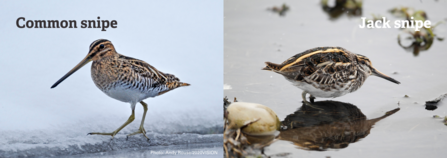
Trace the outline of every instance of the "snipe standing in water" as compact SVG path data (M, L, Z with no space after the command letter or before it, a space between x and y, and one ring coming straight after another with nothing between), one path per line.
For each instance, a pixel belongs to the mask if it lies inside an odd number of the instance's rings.
M180 82L178 78L171 74L164 73L158 70L144 61L125 56L117 53L111 41L104 39L98 39L91 44L89 52L85 58L77 65L54 84L51 88L55 87L76 71L91 61L93 61L91 72L92 78L96 86L107 95L115 99L132 104L131 105L132 113L128 120L124 124L114 131L110 133L102 133L94 132L88 134L97 135L109 135L113 137L122 129L135 119L135 107L138 102L140 102L144 108L144 112L139 130L128 135L129 136L141 133L149 140L144 129L144 122L147 111L148 110L147 105L143 100L150 97L155 97L165 93L176 88L190 85L187 83Z
M298 54L288 59L281 64L275 64L270 62L266 62L266 66L261 70L269 70L281 74L294 85L303 90L302 97L305 103L313 108L320 109L315 107L305 99L306 93L309 93L311 102L313 102L314 97L329 98L339 97L355 91L360 88L368 76L372 75L380 77L397 84L401 84L398 81L382 73L373 67L370 60L366 57L362 55L350 52L340 47L318 47Z

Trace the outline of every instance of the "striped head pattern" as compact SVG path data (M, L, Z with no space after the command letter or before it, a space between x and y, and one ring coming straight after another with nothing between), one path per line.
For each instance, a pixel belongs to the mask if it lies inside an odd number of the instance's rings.
M61 78L54 84L53 84L51 88L55 87L75 72L85 65L91 61L95 61L105 57L114 55L116 53L115 49L113 45L110 40L104 39L98 39L91 43L90 48L89 46L89 51L86 57L77 65L65 75Z
M369 75L373 75L379 77L380 77L387 80L397 84L400 84L400 82L386 75L375 68L373 67L371 62L368 57L358 54L356 54L357 58L357 62L361 71Z

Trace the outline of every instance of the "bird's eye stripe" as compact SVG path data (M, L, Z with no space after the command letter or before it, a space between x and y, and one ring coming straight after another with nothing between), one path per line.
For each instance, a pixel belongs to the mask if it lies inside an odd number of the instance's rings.
M95 47L96 49L96 46L104 42L110 41L105 39L100 39L98 40L93 42L90 46L89 52L93 50Z

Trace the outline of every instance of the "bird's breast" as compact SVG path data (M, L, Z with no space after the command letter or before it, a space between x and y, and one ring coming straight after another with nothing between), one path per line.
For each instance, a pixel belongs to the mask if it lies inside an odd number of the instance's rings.
M102 60L100 61L94 61L92 65L91 71L91 75L94 82L97 87L104 92L109 89L119 80L122 73L120 69L122 69L116 61L110 60Z

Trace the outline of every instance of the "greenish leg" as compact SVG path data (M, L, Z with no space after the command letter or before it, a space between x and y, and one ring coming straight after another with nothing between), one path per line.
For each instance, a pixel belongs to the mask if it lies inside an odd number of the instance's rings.
M127 136L127 137L137 134L142 133L147 139L148 140L150 139L146 136L146 132L144 128L144 124L145 118L148 108L146 103L142 101L139 103L141 103L144 109L144 111L140 127L137 131L128 135Z
M134 110L132 110L132 113L128 120L121 126L116 130L111 133L98 133L96 132L88 133L88 135L108 135L112 136L112 140L114 136L121 130L126 126L132 122L135 118Z
M324 109L318 108L316 107L306 100L306 96L307 92L305 91L303 91L302 96L303 100L306 106L307 105L311 107L317 109L322 110Z

